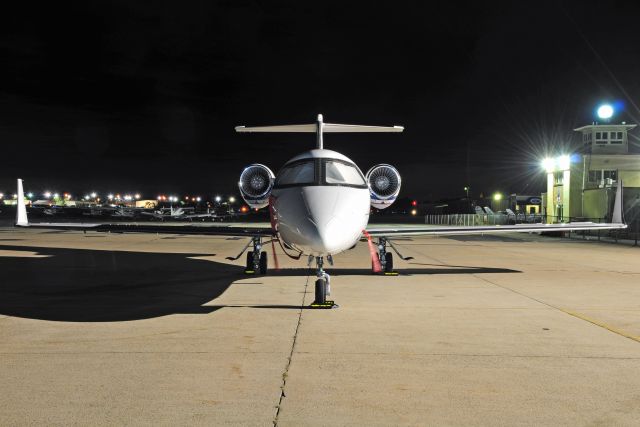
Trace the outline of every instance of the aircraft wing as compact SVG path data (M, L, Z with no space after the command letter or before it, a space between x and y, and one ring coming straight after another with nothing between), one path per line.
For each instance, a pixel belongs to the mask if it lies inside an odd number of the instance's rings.
M367 233L373 237L417 236L426 235L442 236L453 235L494 234L512 232L552 232L565 231L598 230L625 229L628 225L621 223L603 223L581 222L575 222L571 223L547 224L528 224L506 225L476 226L435 226L423 225L387 227L374 225L367 228Z
M149 223L137 223L29 223L23 224L17 223L17 227L32 228L38 228L54 230L70 230L103 232L120 233L144 233L192 235L246 236L247 237L259 236L264 237L271 237L274 233L270 227L253 226L250 224L226 225L216 225L209 223L196 224L188 223L153 224Z
M369 235L375 237L411 236L428 235L462 235L485 234L492 234L512 232L555 232L589 230L602 230L623 229L627 228L623 218L623 188L622 181L618 180L612 216L612 221L609 223L575 222L551 224L527 224L505 225L471 226L435 226L423 225L391 226L369 226L366 231Z
M22 180L18 178L17 195L17 214L16 227L62 230L71 230L122 233L146 233L169 234L211 235L230 236L244 236L251 237L255 236L268 237L273 236L274 233L270 227L256 226L249 224L228 225L200 224L185 223L155 224L134 222L130 223L29 223L27 215Z

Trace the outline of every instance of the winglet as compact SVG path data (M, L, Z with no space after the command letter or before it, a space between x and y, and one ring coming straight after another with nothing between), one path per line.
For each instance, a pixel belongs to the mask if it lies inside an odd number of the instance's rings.
M16 226L25 227L29 226L25 202L24 198L23 183L22 179L17 179L17 199L16 222Z
M623 190L622 181L618 180L616 192L614 202L614 206L612 216L612 223L620 224L624 224L623 211Z

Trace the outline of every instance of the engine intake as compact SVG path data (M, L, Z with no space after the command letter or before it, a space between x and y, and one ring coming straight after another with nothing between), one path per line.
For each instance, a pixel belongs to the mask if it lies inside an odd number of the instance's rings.
M246 167L240 175L239 185L239 189L244 200L251 208L258 209L267 206L269 197L274 184L275 176L271 170L267 166L260 164L253 164Z
M366 177L367 183L370 190L371 198L371 205L378 209L384 209L394 203L400 191L401 185L401 178L399 173L393 166L386 164L380 164L373 167L367 172Z

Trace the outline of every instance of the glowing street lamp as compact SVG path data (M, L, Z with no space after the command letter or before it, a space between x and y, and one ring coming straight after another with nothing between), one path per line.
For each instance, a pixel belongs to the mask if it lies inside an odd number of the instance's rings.
M234 196L230 196L229 199L229 203L235 203L236 200Z
M560 170L566 170L570 169L570 167L571 159L569 155L562 155L557 158L557 164Z
M43 194L45 198L49 199L51 196L52 195L51 192L47 191Z
M550 173L554 171L556 162L555 163L555 159L551 158L545 158L541 163L543 170L544 168L547 173Z
M92 192L90 195L92 199L93 198L95 199L97 196L96 192Z
M612 106L608 104L602 104L597 110L597 116L601 119L606 120L610 119L613 115L614 114L614 110Z
M498 201L502 200L502 196L503 197L501 193L496 193L493 195L493 199L494 201Z
M222 199L221 196L215 196L215 202L220 203Z

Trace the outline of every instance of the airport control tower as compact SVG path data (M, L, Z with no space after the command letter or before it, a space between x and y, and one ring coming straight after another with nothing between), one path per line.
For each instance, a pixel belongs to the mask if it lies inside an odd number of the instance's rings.
M609 218L618 179L623 181L625 197L631 196L635 198L640 189L640 154L634 153L629 144L629 132L638 126L636 124L618 123L598 123L594 123L573 129L581 134L582 146L580 151L571 155L563 155L549 161L545 166L547 174L547 190L545 202L548 223L565 222L580 218L598 220Z

